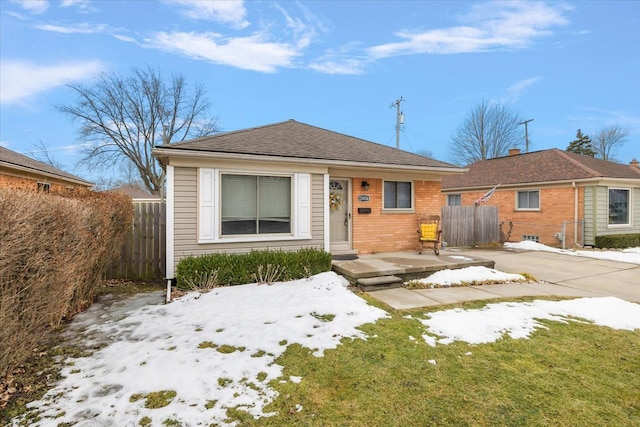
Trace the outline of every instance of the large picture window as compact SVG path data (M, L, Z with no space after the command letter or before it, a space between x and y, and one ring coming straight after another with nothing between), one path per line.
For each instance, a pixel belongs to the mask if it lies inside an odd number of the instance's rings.
M536 210L540 209L540 197L539 190L531 190L527 191L517 191L517 210Z
M291 177L275 176L260 176L221 174L221 235L233 235L291 233L291 198L292 192Z
M609 188L609 225L630 225L630 189L619 189Z
M384 209L412 209L412 182L394 181L384 181Z

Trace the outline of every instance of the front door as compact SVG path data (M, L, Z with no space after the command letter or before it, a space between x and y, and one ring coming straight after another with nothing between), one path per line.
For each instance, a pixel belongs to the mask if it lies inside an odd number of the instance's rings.
M330 230L330 236L331 252L351 249L349 234L350 228L349 190L349 180L331 179L329 185Z

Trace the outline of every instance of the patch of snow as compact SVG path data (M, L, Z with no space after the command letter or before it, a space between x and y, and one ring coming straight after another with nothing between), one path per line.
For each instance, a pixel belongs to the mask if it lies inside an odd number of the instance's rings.
M555 248L531 241L522 241L516 243L504 242L504 246L508 248L535 251L542 251L577 256L606 260L622 262L636 264L640 264L640 247L636 248L628 248L620 251L616 250L601 251L597 250L572 250Z
M430 284L442 286L450 286L465 283L489 281L496 282L509 282L526 280L523 275L506 273L485 267L479 266L473 266L460 269L446 269L437 272L428 277L416 281L423 284Z
M530 303L499 303L489 304L482 309L464 310L459 308L429 314L427 319L417 319L426 327L429 334L434 334L441 337L437 339L429 335L423 335L426 342L430 345L451 343L455 341L462 341L472 344L478 344L494 342L506 335L514 339L528 338L530 334L539 328L546 328L538 320L544 319L561 322L575 321L574 317L586 320L609 328L631 330L640 329L640 305L612 297L584 298L562 301L549 301L537 300Z
M454 255L452 256L447 256L450 258L456 260L467 261L471 261L474 259L465 256L459 255Z

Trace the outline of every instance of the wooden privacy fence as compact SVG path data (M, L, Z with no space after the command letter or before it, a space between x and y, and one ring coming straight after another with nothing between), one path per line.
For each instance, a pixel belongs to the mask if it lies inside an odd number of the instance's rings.
M450 206L442 207L442 239L449 246L472 246L480 244L487 244L500 241L500 230L497 206L485 205L487 206Z
M166 204L161 201L134 201L134 215L132 228L128 234L122 247L119 260L108 270L106 276L110 279L161 279L165 277L166 247Z

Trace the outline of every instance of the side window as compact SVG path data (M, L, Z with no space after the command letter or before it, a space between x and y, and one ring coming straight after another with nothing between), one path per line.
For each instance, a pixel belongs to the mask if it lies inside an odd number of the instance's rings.
M37 190L39 191L46 192L50 192L51 188L51 185L48 183L37 182Z
M459 194L451 194L447 195L447 206L461 206L461 195Z
M528 190L526 191L517 191L517 210L540 210L540 197L539 190Z
M609 225L630 225L630 189L622 189L610 188L608 192L609 205L608 209Z
M384 209L413 209L412 198L412 183L403 181L384 181Z

